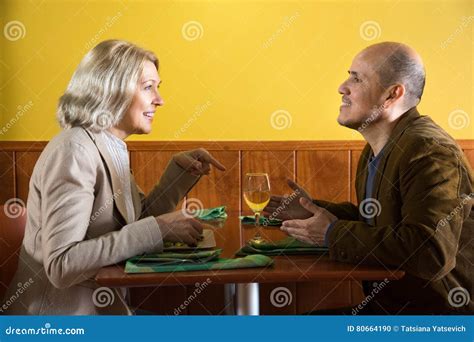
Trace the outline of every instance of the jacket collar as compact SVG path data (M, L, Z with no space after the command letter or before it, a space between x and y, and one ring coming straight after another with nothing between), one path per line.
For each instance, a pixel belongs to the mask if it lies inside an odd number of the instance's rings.
M386 145L384 147L382 152L383 154L379 162L376 175L374 179L373 194L370 196L377 199L382 178L389 156L393 150L400 149L397 143L407 128L410 127L414 120L420 117L420 115L416 107L412 107L400 117L391 134ZM356 190L359 202L364 199L367 179L367 164L372 154L372 150L369 144L366 145L361 155L361 163L358 169L358 176L362 177L361 181L357 182L358 186Z
M88 129L84 129L93 141L97 148L109 172L113 193L113 198L118 210L127 223L127 224L131 223L132 218L129 218L127 214L126 203L126 197L123 189L121 183L120 178L115 167L111 156L109 152L101 132L97 133L92 131ZM133 203L134 207L135 209L135 203Z

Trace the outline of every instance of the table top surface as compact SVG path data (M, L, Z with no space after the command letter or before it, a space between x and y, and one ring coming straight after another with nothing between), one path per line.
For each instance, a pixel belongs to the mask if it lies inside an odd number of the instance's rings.
M304 282L322 280L395 280L404 277L404 271L385 268L380 266L374 266L344 263L330 260L328 255L294 255L273 257L274 265L264 268L249 268L241 269L156 273L128 274L124 272L124 264L115 265L102 268L95 277L96 282L102 286L115 287L153 286L176 285L192 285L206 281L217 284L236 283L247 283L256 282L261 283L284 282ZM223 249L221 257L232 258L239 249L256 234L256 227L252 225L242 225L236 213L230 213L226 221L216 224L212 227L218 247ZM263 238L273 241L285 238L286 234L280 231L279 227L264 227L259 230Z

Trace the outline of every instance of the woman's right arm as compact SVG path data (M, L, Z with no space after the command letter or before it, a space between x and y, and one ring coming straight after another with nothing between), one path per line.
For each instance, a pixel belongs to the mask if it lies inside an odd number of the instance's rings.
M162 235L155 217L148 217L124 226L123 228L89 240L87 234L94 203L94 189L96 185L97 163L92 160L86 148L79 144L71 142L57 148L45 161L42 167L40 190L41 194L41 215L42 219L41 238L43 263L48 277L52 284L58 288L64 288L72 286L94 276L100 268L119 262L136 255L161 251L163 246Z

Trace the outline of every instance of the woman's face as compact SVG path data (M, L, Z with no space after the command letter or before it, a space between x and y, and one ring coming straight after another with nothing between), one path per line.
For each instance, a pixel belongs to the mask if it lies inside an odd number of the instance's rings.
M146 61L143 68L143 71L129 109L120 123L110 131L116 135L123 139L132 134L148 134L151 132L153 119L157 106L162 106L164 102L158 91L161 80L154 64L150 61Z

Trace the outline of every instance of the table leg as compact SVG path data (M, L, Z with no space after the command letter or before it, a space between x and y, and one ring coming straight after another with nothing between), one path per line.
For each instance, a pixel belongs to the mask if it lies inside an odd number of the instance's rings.
M235 291L236 286L232 283L229 283L224 285L224 301L225 307L224 311L226 315L235 315L235 295L236 289Z
M259 315L259 283L240 283L236 285L236 315Z

